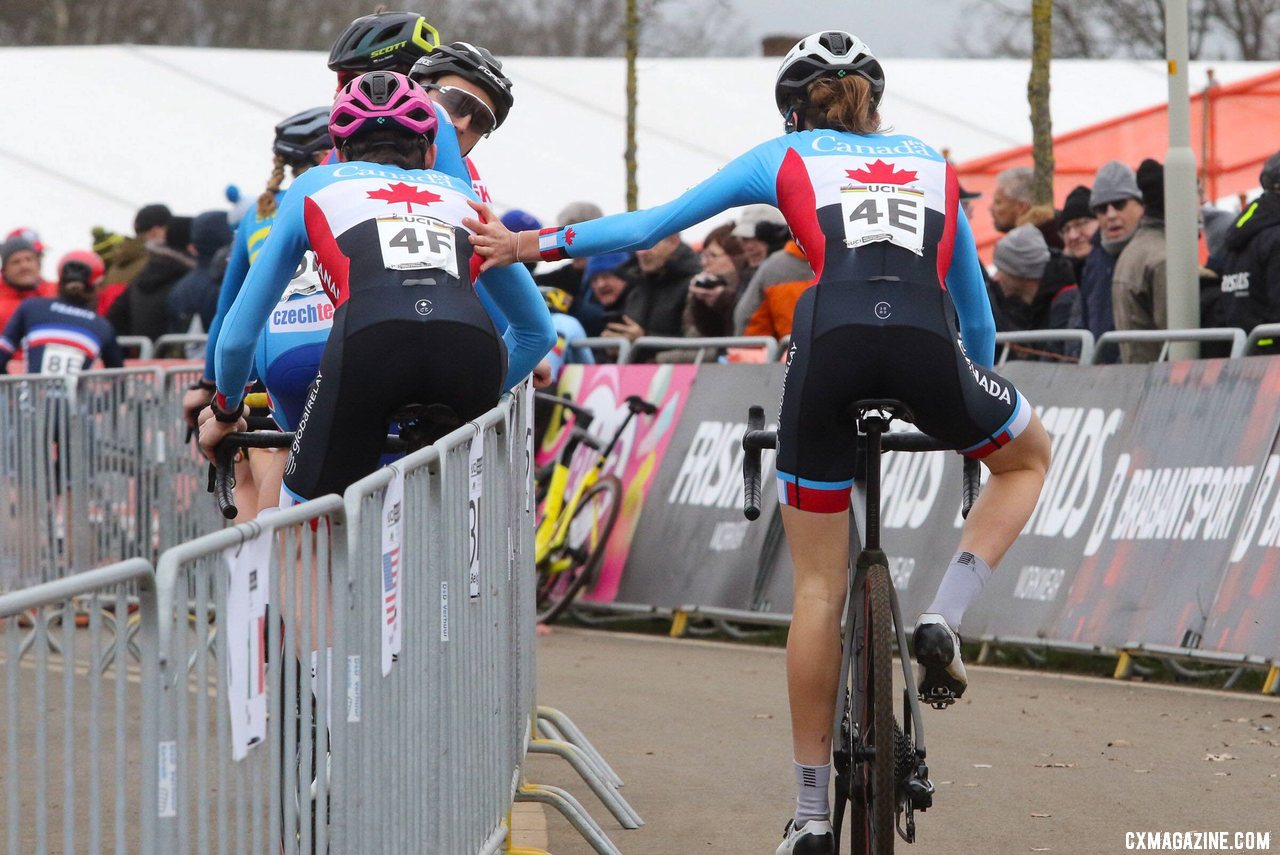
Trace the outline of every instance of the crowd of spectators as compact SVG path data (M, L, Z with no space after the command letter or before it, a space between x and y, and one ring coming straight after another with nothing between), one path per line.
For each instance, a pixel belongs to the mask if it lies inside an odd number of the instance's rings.
M1163 329L1168 321L1163 165L1149 158L1135 167L1114 160L1099 167L1090 186L1076 186L1054 207L1033 204L1031 168L1012 168L999 173L985 211L981 194L961 189L960 200L969 219L988 216L1000 236L985 274L997 331L1088 329L1096 338L1109 331ZM794 306L813 276L808 261L777 209L757 204L709 230L691 245L681 234L667 236L649 249L569 260L557 266L540 265L533 271L551 306L592 338L769 336L780 340L790 334ZM212 321L237 211L212 210L190 217L174 215L164 204L148 204L137 211L131 237L96 227L86 241L106 269L93 304L119 335L154 339L166 334L204 332ZM1201 325L1250 329L1261 323L1280 323L1280 154L1268 158L1259 177L1262 193L1235 213L1200 202ZM57 296L59 283L43 279L44 248L36 231L23 226L8 233L0 245L0 333L24 299ZM1014 346L1010 358L1069 361L1078 355L1078 344L1062 341ZM1146 363L1159 357L1160 344L1127 343L1103 359ZM599 206L583 200L566 206L554 223L562 227L603 215ZM515 230L542 226L531 213L512 209L502 218ZM677 350L658 359L695 359L697 350ZM1223 355L1207 344L1203 355Z

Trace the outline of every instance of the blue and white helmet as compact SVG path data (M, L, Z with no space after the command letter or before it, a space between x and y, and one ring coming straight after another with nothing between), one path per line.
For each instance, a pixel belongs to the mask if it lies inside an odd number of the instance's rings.
M779 112L785 117L795 102L804 100L810 83L822 77L843 77L849 74L858 74L871 84L873 108L878 106L884 91L884 72L879 62L863 42L848 32L840 31L823 31L806 37L796 44L785 57L779 70L775 86L775 99Z

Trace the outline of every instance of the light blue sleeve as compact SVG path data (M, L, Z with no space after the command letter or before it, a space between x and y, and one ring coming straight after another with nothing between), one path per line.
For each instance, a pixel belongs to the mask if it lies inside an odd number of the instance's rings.
M693 187L671 202L648 209L609 216L575 225L544 236L543 240L554 240L555 246L569 256L579 257L619 251L632 251L650 247L663 238L701 222L729 208L754 203L777 205L777 174L788 146L782 139L774 139L757 146L729 163L711 177Z
M456 131L448 114L442 109L437 108L438 126L435 141L437 151L433 169L459 179L469 188L472 182L471 175L457 140Z
M549 312L527 269L522 264L491 268L480 277L479 283L508 323L502 335L508 351L508 372L503 388L508 390L525 378L556 343L556 335Z
M227 410L234 410L242 400L245 385L251 374L257 341L268 321L272 309L279 300L297 270L298 265L309 246L305 226L304 207L308 194L322 186L327 175L309 180L319 169L303 175L296 181L280 207L270 233L250 268L241 291L226 314L215 352L215 378L218 390L225 398Z
M946 276L946 284L957 312L966 351L976 364L989 369L993 367L995 352L995 324L973 234L962 209L957 206L956 213L957 220L951 261Z
M204 379L211 380L215 379L215 350L225 317L241 289L249 269L248 242L250 234L262 225L258 224L256 214L252 212L246 212L239 224L233 239L232 246L227 268L220 286L215 317L209 328L205 354Z

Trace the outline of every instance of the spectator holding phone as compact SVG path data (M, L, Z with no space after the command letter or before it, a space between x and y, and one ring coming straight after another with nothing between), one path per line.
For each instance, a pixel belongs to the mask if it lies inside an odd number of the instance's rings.
M700 256L702 270L690 280L687 299L682 320L683 333L687 337L713 337L733 335L733 311L748 263L743 243L734 233L735 227L732 222L718 227L710 232L705 240Z

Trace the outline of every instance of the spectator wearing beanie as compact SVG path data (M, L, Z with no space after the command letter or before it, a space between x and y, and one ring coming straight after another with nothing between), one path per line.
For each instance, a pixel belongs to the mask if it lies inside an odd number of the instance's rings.
M186 333L192 331L193 319L199 317L200 333L208 330L216 313L221 277L214 279L213 268L214 257L219 250L230 244L233 235L225 211L213 210L198 215L191 223L191 242L186 249L195 256L195 267L176 282L168 297L168 331L172 333Z
M1112 297L1116 330L1148 330L1167 329L1167 283L1163 180L1163 166L1156 161L1147 158L1137 169L1136 182L1144 200L1144 213L1136 230L1116 261L1112 283ZM1144 363L1156 361L1162 348L1161 342L1120 344L1120 360L1125 363Z
M4 327L23 301L35 297L54 297L57 293L57 284L42 280L39 254L33 242L26 237L16 235L6 238L0 246L0 330Z
M1024 224L1013 229L997 242L994 254L996 277L989 289L997 330L1001 332L1080 328L1079 290L1073 282L1063 282L1061 273L1055 274L1054 267L1068 264L1061 255L1051 251L1039 229L1032 224ZM1078 346L1064 343L1050 343L1028 348L1014 348L1012 358L1053 358L1037 354L1078 355Z
M1225 258L1216 313L1223 324L1248 330L1259 324L1280 322L1280 150L1265 162L1259 177L1263 192L1236 221L1225 237ZM1267 347L1266 352L1280 352L1273 343Z
M1089 199L1089 206L1100 226L1093 237L1093 246L1085 261L1079 281L1081 295L1083 324L1096 338L1115 328L1112 300L1112 280L1117 259L1137 228L1143 212L1142 197L1133 170L1119 161L1112 161L1103 165L1096 173Z
M618 252L599 255L586 259L582 279L582 296L573 302L570 314L580 322L589 337L597 337L603 334L607 318L620 318L627 292L631 285L631 257L629 253Z
M1093 238L1100 226L1090 207L1090 188L1081 185L1076 187L1068 194L1061 210L1057 216L1057 225L1064 244L1063 253L1071 261L1076 281L1080 281L1085 261L1093 247Z
M195 258L190 252L192 218L188 217L172 217L165 228L164 242L147 244L147 262L108 310L107 317L119 335L139 335L154 339L166 333L168 326L168 296L179 279L195 267Z

